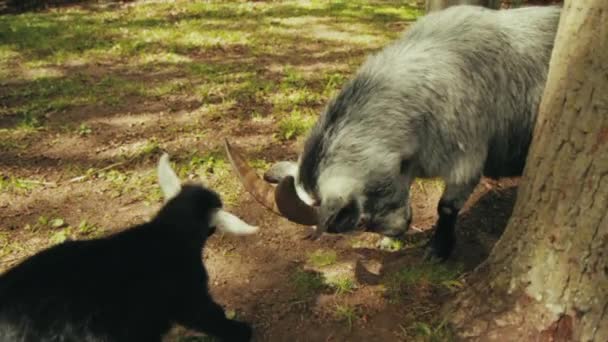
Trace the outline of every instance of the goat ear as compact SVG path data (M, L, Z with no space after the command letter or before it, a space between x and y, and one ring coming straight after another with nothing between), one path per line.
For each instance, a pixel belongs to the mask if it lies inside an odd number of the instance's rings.
M163 153L159 160L157 168L158 179L161 190L163 194L164 200L166 202L177 195L181 190L181 183L178 177L175 172L171 167L169 161L169 157L167 153Z
M223 210L219 209L212 216L210 222L210 226L215 227L224 232L236 235L246 235L253 234L257 232L259 228L255 226L250 225L239 218L235 215Z

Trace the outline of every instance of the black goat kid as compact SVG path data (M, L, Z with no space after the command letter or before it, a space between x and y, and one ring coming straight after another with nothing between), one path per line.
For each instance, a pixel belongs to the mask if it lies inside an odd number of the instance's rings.
M108 237L84 241L71 241L52 247L37 254L0 276L0 341L160 341L174 322L214 336L224 341L249 341L253 331L247 323L226 318L224 311L210 296L207 285L208 276L202 261L202 249L207 239L217 228L235 234L252 234L258 230L222 209L222 203L218 194L201 186L186 185L182 187L165 154L160 159L158 166L159 181L166 203L153 220Z

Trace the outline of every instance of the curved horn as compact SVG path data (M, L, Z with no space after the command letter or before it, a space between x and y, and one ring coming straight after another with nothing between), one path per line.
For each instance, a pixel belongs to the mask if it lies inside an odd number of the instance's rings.
M305 225L316 225L318 222L318 215L316 209L313 207L309 206L300 199L295 190L295 179L291 176L286 176L277 186L275 190L275 203L282 214L288 219L297 223Z
M316 225L318 216L315 208L307 205L298 197L295 188L294 179L291 175L283 178L276 188L262 180L243 158L230 144L226 138L224 144L226 152L234 171L245 188L259 203L276 214L283 216L289 220L302 225Z

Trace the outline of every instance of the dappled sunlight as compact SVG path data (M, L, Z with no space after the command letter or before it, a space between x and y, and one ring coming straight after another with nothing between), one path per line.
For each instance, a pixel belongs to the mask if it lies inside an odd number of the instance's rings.
M233 107L236 102L230 100L226 101L223 101L219 103L205 103L200 107L195 112L202 117L212 117L210 118L218 117L222 117L224 113L228 111L229 109Z
M109 11L91 11L86 9L69 8L43 13L0 18L0 27L8 33L0 46L0 76L7 80L24 82L10 90L3 112L11 114L13 127L20 121L43 125L49 115L57 117L57 113L82 111L83 106L103 105L107 107L102 113L120 112L135 102L144 103L147 97L159 101L168 96L173 103L187 98L191 101L213 103L237 100L235 110L242 107L241 103L255 101L254 112L274 107L277 112L288 112L301 106L317 105L328 99L326 89L321 97L315 95L317 85L309 86L313 78L330 69L346 73L359 61L368 48L377 48L393 34L385 29L387 18L405 20L416 14L408 5L395 8L391 5L365 6L350 3L288 2L282 3L222 3L194 4L190 2L131 4L116 7ZM282 73L281 67L289 60L305 74L305 83L292 84L293 88L276 89L274 73ZM366 24L353 22L353 18L367 18ZM360 50L353 50L354 46L366 47ZM268 71L260 74L260 68ZM21 101L27 95L28 101Z
M302 89L287 91L289 92L279 92L275 93L270 96L269 101L273 104L276 111L284 111L299 105L309 105L320 104L322 97L316 92L314 92L307 88L302 88Z
M18 69L22 58L20 53L14 49L9 45L0 45L0 84L9 80L15 77L18 77L19 73L16 69Z
M268 212L245 191L223 151L224 138L230 139L260 176L275 160L295 160L305 138L329 99L343 86L367 55L398 36L421 12L405 3L386 1L222 1L141 0L125 3L75 5L12 16L0 16L0 210L0 271L40 249L69 238L84 239L107 234L151 218L162 204L155 167L161 152L169 153L172 166L183 181L201 182L219 193L227 209L260 228L260 233L247 238L218 234L210 239L204 255L219 302L252 322L265 340L288 340L294 334L313 330L325 339L327 331L337 331L336 339L348 339L351 329L364 340L378 331L366 331L367 312L388 312L389 319L402 319L402 314L390 308L381 285L370 285L353 278L353 262L362 258L382 262L390 254L379 251L370 258L358 255L376 247L374 237L352 249L350 239L326 236L316 242L303 239L311 230ZM437 195L432 183L415 184L411 193L424 207L414 206L417 217L423 220L437 209L419 199ZM314 254L319 248L338 251L328 258ZM380 338L393 336L389 326Z
M144 125L152 123L158 120L159 116L159 112L141 112L134 115L124 115L116 117L109 118L96 118L88 121L89 123L94 124L102 124L107 125L114 126L118 128L124 128L133 127L137 125Z
M333 19L313 17L301 17L296 17L277 19L271 21L272 26L271 30L295 37L301 36L305 36L312 39L332 41L345 41L351 43L360 44L366 46L376 46L384 42L385 38L380 30L375 30L369 25L354 23L335 23Z
M162 52L158 53L145 53L138 56L137 60L135 65L159 64L163 63L170 64L177 64L190 63L193 61L191 57L185 55L169 52Z
M64 71L58 68L48 67L42 67L40 68L35 68L27 69L20 72L24 75L24 80L34 80L42 78L57 78L65 76Z

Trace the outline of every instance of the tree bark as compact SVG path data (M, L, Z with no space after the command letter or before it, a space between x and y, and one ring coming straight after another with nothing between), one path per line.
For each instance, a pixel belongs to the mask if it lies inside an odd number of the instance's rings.
M495 9L499 8L501 4L501 0L426 0L425 5L426 14L433 11L441 10L451 6L464 4L481 6Z
M544 91L533 139L513 214L503 235L493 249L491 255L467 279L468 286L446 309L450 324L459 339L472 341L608 341L608 0L566 0L560 21L549 70L547 85Z

